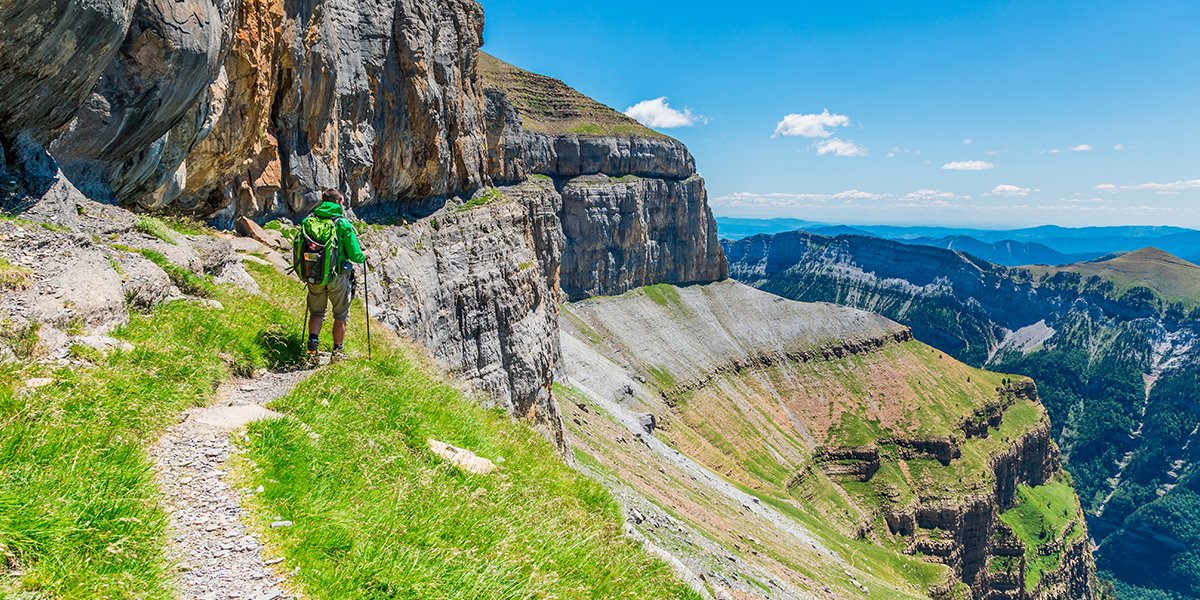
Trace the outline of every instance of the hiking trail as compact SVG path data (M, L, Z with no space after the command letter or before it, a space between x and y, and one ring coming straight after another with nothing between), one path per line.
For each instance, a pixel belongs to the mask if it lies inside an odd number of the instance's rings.
M271 600L297 597L286 589L281 557L269 555L257 536L247 530L239 493L225 478L225 466L234 448L230 435L253 421L283 417L263 405L285 395L313 370L280 373L271 372L256 378L234 378L221 384L211 405L184 411L179 422L167 431L152 450L156 476L170 520L171 555L176 565L179 598L206 600L242 599Z

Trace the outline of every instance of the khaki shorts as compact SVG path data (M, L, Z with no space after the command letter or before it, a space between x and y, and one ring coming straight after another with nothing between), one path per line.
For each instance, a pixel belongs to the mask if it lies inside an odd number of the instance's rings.
M324 285L308 284L307 307L309 312L312 316L324 318L328 304L332 303L333 311L333 319L338 320L348 320L353 293L352 267L342 269L332 282Z

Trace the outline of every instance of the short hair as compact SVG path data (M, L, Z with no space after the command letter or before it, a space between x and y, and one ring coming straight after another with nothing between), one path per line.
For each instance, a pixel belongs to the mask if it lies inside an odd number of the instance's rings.
M342 193L336 189L332 188L328 188L322 192L322 201L326 202L343 203L344 197Z

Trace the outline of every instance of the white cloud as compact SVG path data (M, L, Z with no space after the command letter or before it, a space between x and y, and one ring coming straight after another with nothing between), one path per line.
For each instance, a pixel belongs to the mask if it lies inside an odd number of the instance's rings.
M1122 144L1117 144L1113 146L1113 150L1118 151L1122 151L1126 150L1126 146Z
M886 199L886 195L876 194L855 189L830 194L812 193L762 193L740 192L715 198L711 201L714 206L737 207L768 207L772 208L795 207L807 207L833 203L849 204L858 201L874 201Z
M1008 184L1001 184L996 186L993 190L985 194L988 196L1019 196L1023 197L1040 190L1033 188L1025 188L1020 186Z
M682 111L669 107L668 98L664 96L655 99L645 100L627 108L624 114L649 127L658 128L673 128L693 126L704 121L702 117L695 115L687 108Z
M1089 144L1079 144L1070 148L1071 152L1088 152L1093 150L1093 147Z
M837 127L845 127L851 123L847 115L831 114L826 108L821 114L799 114L795 113L784 116L782 120L778 122L773 136L803 137L816 138L829 138Z
M1194 179L1190 180L1182 180L1163 183L1159 182L1155 182L1127 185L1116 185L1108 183L1095 186L1095 189L1107 192L1128 191L1149 191L1161 194L1171 195L1176 194L1182 191L1195 190L1200 190L1200 179Z
M962 144L966 145L970 145L973 144L973 139L969 138L965 138L967 139L962 140Z
M865 147L855 144L852 140L848 141L836 138L832 138L821 142L817 144L817 154L821 156L828 155L847 157L859 157L867 155L868 151Z
M976 160L968 161L956 161L947 163L942 166L942 170L953 170L968 171L989 170L995 168L994 164L989 162Z
M914 200L938 199L945 200L970 200L972 197L968 195L961 195L936 189L927 188L924 188L905 194L900 198Z

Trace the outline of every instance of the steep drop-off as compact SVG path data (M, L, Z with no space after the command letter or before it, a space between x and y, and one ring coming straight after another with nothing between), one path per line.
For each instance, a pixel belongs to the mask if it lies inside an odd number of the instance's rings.
M1 207L21 220L0 219L0 282L14 290L0 305L5 357L67 359L97 356L80 345L121 344L96 336L165 301L205 294L214 280L256 289L241 264L274 256L246 240L231 241L191 222L163 222L125 209L198 217L221 228L244 216L287 233L327 186L344 190L370 257L365 289L375 317L421 345L483 400L533 421L561 450L577 447L576 458L621 497L634 534L669 560L700 595L737 593L768 597L845 596L868 590L907 597L1087 597L1092 569L1075 498L1062 476L1044 414L1028 386L962 365L910 339L909 329L863 312L792 302L727 281L725 258L693 158L683 145L581 95L567 86L480 54L483 10L472 0L337 2L321 0L99 0L92 2L38 0L0 7ZM205 364L250 370L264 361L237 363L239 354L287 336L262 330L254 340L221 339L238 353L216 352ZM334 471L376 451L355 446L348 455L325 449L319 464ZM314 396L311 408L323 414L346 408ZM315 430L295 435L302 444L321 437ZM397 405L375 406L388 419ZM280 473L294 468L283 451ZM272 326L286 320L273 305ZM389 420L378 432L397 436Z
M1059 467L1058 453L1032 384L972 368L912 339L908 329L869 313L821 304L796 303L730 281L703 286L653 286L614 298L597 298L567 305L562 311L565 414L570 440L584 462L634 504L633 520L644 534L706 578L727 587L772 598L849 596L865 590L890 597L1083 598L1092 595L1090 556L1081 511ZM1054 486L1067 491L1051 508L1024 499ZM1050 522L1035 535L1021 527L1028 521Z
M1189 566L1197 541L1184 526L1197 507L1194 444L1198 421L1191 406L1195 401L1195 379L1200 363L1200 317L1193 292L1197 267L1151 248L1107 260L1057 267L1001 267L962 253L860 236L824 237L800 231L726 242L733 276L756 287L800 300L829 301L872 310L912 326L915 336L967 362L1034 377L1089 519L1092 533L1101 548L1097 562L1120 578L1139 585L1190 593L1200 587ZM1169 574L1124 560L1131 546L1171 568Z

